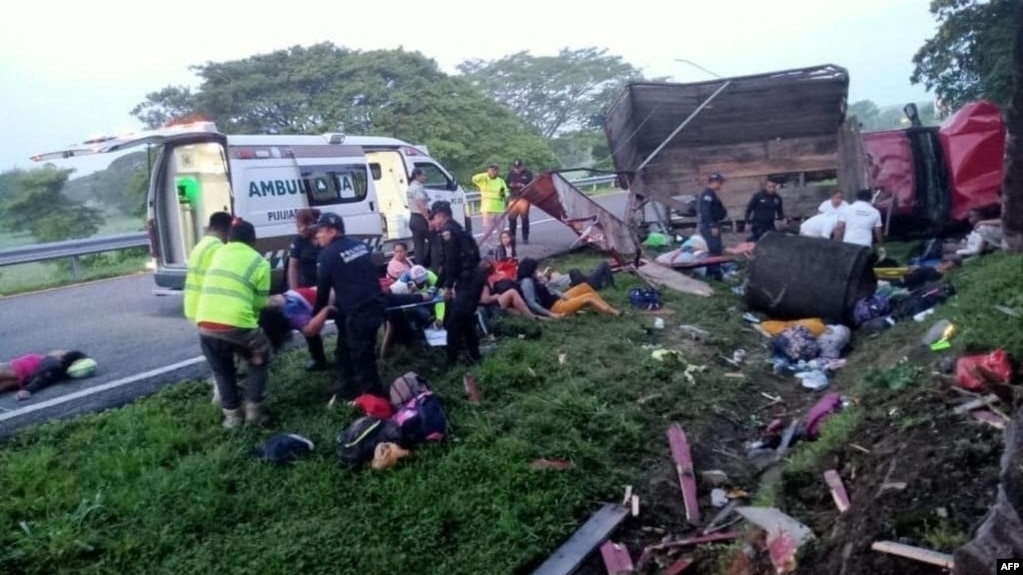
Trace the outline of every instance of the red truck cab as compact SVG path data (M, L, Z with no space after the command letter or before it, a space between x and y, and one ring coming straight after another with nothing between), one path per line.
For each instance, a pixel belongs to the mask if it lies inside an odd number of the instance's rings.
M935 231L966 221L972 209L986 210L999 205L1006 135L1006 128L999 107L989 102L979 101L964 106L939 127L922 127L866 133L862 134L864 149L869 161L870 186L892 195L895 201L892 213L893 229L926 229Z

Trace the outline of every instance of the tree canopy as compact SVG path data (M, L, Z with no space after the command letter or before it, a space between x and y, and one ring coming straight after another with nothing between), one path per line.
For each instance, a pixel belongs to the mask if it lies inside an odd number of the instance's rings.
M640 71L618 56L611 55L605 50L590 47L579 49L564 48L555 56L533 56L527 50L490 61L476 59L463 62L458 68L471 82L493 99L505 106L545 137L552 138L563 132L598 127L605 109L618 94L626 82L643 78Z
M433 155L464 179L493 160L504 164L518 157L537 167L554 167L557 161L547 141L516 118L513 113L490 99L464 78L445 75L433 60L418 53L401 50L356 51L323 42L306 48L298 46L234 61L208 63L193 67L201 80L197 90L171 86L150 94L131 113L152 128L173 118L194 113L209 117L226 133L316 133L336 130L341 123L349 134L393 136L416 144L426 144Z
M861 100L848 105L847 115L856 117L863 130L868 132L903 128L908 126L908 120L905 116L902 105L897 105L880 107L871 100ZM940 124L933 102L916 102L919 117L923 125L928 126Z
M947 107L954 109L968 102L983 98L1004 106L1008 104L1012 93L1012 49L1014 34L1014 12L1019 0L931 0L930 10L940 24L934 36L926 41L913 58L915 66L911 81L934 91Z
M73 170L57 168L50 163L43 167L30 170L13 170L0 174L0 183L3 193L0 197L0 222L6 229L17 232L29 232L37 240L44 243L69 239L90 237L96 233L104 221L101 211L69 198L64 192L64 188Z
M108 208L114 209L126 215L142 217L145 213L149 171L149 160L145 151L129 153L113 160L106 169L69 180L65 192L70 199L81 201L94 201Z

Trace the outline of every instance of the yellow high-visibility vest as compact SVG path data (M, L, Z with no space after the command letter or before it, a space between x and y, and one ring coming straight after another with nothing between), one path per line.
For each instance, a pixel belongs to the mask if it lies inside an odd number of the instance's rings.
M505 210L505 195L507 192L507 186L503 178L499 176L492 178L485 172L473 176L472 181L477 187L481 195L480 211L483 213L503 213Z
M254 329L258 327L258 318L260 310L268 300L270 288L271 274L269 262L251 247L241 242L230 242L216 251L210 266L206 271L199 298L196 319L197 323L208 322L232 326L243 329Z
M206 270L208 269L214 255L224 244L220 239L214 236L205 236L192 250L187 261L187 271L184 289L184 315L189 320L195 322L199 296Z

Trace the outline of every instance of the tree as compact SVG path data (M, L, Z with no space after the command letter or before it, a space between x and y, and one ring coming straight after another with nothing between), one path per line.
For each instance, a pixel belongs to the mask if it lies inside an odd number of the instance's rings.
M1015 30L1013 45L1013 72L1014 86L1010 105L1007 114L1008 137L1005 158L1005 173L1002 191L1002 219L1005 245L1009 250L1018 253L1023 253L1023 143L1023 67L1023 4L1016 11L1014 22Z
M546 138L552 138L563 132L598 127L605 110L627 81L641 79L641 72L617 56L609 55L607 51L591 47L576 50L564 48L555 56L534 56L525 50L493 61L471 60L464 62L457 67L469 80L496 101L505 106Z
M910 79L913 84L924 84L928 90L933 90L947 107L955 109L970 101L985 98L1001 105L1008 103L1012 93L1012 77L1011 46L1014 33L1013 16L1019 0L931 0L930 11L940 23L936 34L925 42L913 59L915 68Z
M43 167L21 172L13 191L4 200L0 210L3 215L3 225L13 231L27 231L40 242L50 242L76 238L90 237L98 231L104 220L100 211L68 198L63 190L73 169L57 169L53 164L47 164Z
M428 146L432 154L463 179L483 168L487 162L520 157L535 166L551 166L557 163L548 143L463 78L445 75L433 60L418 53L401 50L354 51L325 42L307 48L296 47L228 62L210 63L193 67L202 82L194 92L173 86L151 94L131 112L152 128L169 119L195 113L211 118L224 133L319 133L336 130L341 123L350 134L390 136Z
M107 208L116 210L126 215L141 217L145 212L150 163L145 150L126 154L113 160L107 168L69 181L64 192L73 200L86 201L92 200Z

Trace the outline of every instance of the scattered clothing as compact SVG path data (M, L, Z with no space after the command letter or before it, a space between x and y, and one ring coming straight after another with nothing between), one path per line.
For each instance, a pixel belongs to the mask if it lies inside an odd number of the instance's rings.
M850 341L851 335L851 330L847 327L843 325L827 325L824 333L817 337L821 352L820 357L826 359L839 359L843 351Z
M822 320L818 318L809 318L801 320L787 321L768 320L760 323L760 327L767 333L772 336L777 336L792 327L801 326L805 328L811 333L813 337L818 337L826 332L826 326Z
M802 325L794 325L773 338L772 343L774 354L784 357L792 361L804 360L809 361L820 356L820 347L816 338L808 328Z
M253 449L253 453L256 457L274 464L280 465L292 462L314 451L314 443L307 438L296 434L286 433L272 435L262 446Z

